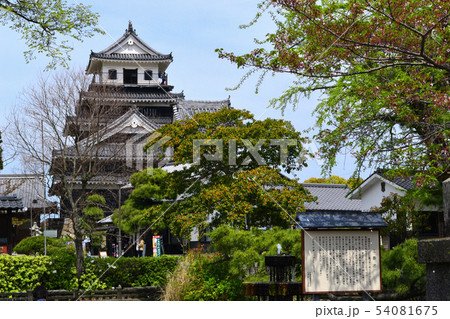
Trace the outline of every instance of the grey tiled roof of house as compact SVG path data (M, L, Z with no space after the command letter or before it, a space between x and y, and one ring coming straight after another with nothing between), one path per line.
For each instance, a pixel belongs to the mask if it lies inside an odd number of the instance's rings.
M40 208L44 207L44 205L42 175L18 174L7 174L5 175L0 175L0 195L4 196L7 195L12 195L16 196L21 200L24 207L33 208ZM47 203L46 207L54 206L54 203L48 200L45 202Z
M414 185L410 179L408 179L396 177L395 179L391 180L392 182L401 187L405 189L406 190L412 189L414 186Z
M305 203L305 207L307 211L361 211L361 200L351 200L345 196L351 191L346 185L340 184L322 184L306 183L302 185L313 195L317 197L317 202L309 202Z
M184 100L180 100L177 107L177 111L175 113L175 120L186 119L193 117L196 113L209 112L211 113L216 112L223 108L230 108L231 103L229 99L218 101L206 101Z
M0 196L0 210L15 210L22 209L24 206L21 199L14 195L15 196Z

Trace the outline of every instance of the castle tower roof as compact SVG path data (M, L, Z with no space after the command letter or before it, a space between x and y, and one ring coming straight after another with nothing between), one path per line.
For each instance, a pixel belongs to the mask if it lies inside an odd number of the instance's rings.
M159 52L151 47L140 38L138 36L135 29L133 29L131 21L129 21L128 27L123 35L110 46L99 52L91 52L88 65L85 73L96 73L101 66L101 63L105 61L111 61L127 63L127 62L142 63L151 62L160 64L159 70L164 71L173 60L172 54L164 54Z

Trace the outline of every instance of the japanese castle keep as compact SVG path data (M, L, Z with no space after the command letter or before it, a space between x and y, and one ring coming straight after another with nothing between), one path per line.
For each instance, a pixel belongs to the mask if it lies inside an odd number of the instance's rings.
M167 71L173 59L172 54L164 54L157 51L140 39L130 21L128 27L120 38L107 48L99 52L91 52L85 73L94 75L87 91L81 92L74 116L67 117L65 133L70 136L79 136L77 144L64 151L66 156L77 157L82 148L95 140L98 151L98 158L102 161L101 168L87 183L87 187L104 196L111 211L105 211L105 215L111 214L113 210L119 207L120 188L127 184L132 173L145 167L143 148L148 137L159 127L204 111L214 112L224 107L230 108L230 98L220 101L198 101L186 100L184 94L174 92ZM94 111L93 104L101 105L102 112L108 111L98 119L94 119L95 112L100 112L98 107ZM58 164L58 151L53 154L52 166ZM80 185L87 182L76 177L71 180ZM53 189L58 188L58 178L55 173ZM92 121L98 121L97 127L93 129ZM122 204L126 195L122 194Z
M214 101L198 101L186 100L183 93L174 93L166 72L173 59L172 54L163 54L157 51L140 39L129 21L128 28L120 38L107 48L99 52L91 52L85 73L93 75L93 80L87 92L82 92L75 116L77 123L92 120L92 112L89 108L90 101L94 99L102 100L101 104L110 108L101 120L108 129L98 140L101 145L100 149L104 158L120 158L124 165L127 157L140 160L142 148L148 136L159 127L204 111L214 112L224 107L230 107L230 100ZM139 169L139 163L132 163L119 167L129 167L135 165L124 177L123 170L114 173L108 172L108 177L104 179L101 175L93 178L102 184L102 188L116 188L120 185L128 183L130 175ZM86 139L93 134L91 129L82 136ZM70 135L70 127L69 123L65 126ZM126 143L133 143L133 149L126 149L132 147ZM99 89L101 85L102 91L99 98ZM82 130L84 125L78 125Z

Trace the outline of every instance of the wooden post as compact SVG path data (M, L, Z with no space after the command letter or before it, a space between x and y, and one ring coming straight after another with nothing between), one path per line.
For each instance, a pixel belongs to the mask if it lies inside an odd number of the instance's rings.
M79 290L75 288L74 290L73 288L73 300L76 301L77 301L78 298L78 294Z
M122 292L122 287L119 285L117 288L117 298L118 300L122 300L123 297Z
M446 237L450 237L450 178L443 182L443 206L444 226L444 233Z

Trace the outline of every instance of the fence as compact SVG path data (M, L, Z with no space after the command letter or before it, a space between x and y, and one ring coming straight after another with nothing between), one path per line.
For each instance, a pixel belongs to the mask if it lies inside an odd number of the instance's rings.
M47 300L52 301L96 300L133 300L154 301L159 300L162 292L160 287L137 287L123 288L119 287L119 288L108 290L94 290L85 292L81 290L75 289L71 291L65 290L49 290ZM25 291L27 292L7 293L0 293L0 301L33 301L33 291Z

